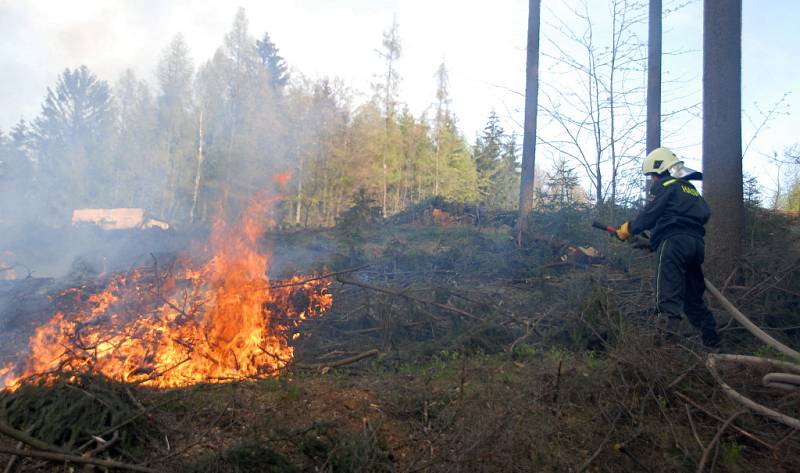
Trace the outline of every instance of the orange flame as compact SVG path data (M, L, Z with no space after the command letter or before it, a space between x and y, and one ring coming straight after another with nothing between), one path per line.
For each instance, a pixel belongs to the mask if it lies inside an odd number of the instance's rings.
M275 174L272 179L275 184L283 186L287 185L290 179L291 175L288 171L283 173Z
M227 225L221 215L214 223L206 251L210 258L198 269L192 269L187 256L180 263L181 269L159 274L157 263L150 271L143 269L113 277L103 291L92 295L73 313L57 312L47 324L38 328L29 341L30 354L21 365L10 364L0 368L0 387L14 389L28 377L73 371L100 373L115 380L160 387L166 387L274 376L293 358L293 349L288 342L301 320L322 315L333 302L326 282L305 282L297 275L280 288L271 288L266 274L270 256L259 251L257 240L264 232L264 213L273 201L259 195L244 213L236 227ZM70 289L66 294L81 300L82 289Z

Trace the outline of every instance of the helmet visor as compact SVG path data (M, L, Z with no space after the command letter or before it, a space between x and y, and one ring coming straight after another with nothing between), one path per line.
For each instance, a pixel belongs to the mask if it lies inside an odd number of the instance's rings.
M672 177L681 179L692 180L702 180L702 173L700 172L684 166L682 162L680 162L670 167L669 172Z

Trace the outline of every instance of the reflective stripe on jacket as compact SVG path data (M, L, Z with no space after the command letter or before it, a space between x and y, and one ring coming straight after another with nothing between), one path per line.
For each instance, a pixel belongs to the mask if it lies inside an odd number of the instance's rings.
M652 197L645 207L629 224L629 231L633 234L638 234L646 230L651 230L651 247L657 248L661 241L672 235L685 234L696 236L702 238L705 234L704 225L708 222L710 215L710 210L704 199L692 184L688 180L673 178L667 178L653 184L651 191Z

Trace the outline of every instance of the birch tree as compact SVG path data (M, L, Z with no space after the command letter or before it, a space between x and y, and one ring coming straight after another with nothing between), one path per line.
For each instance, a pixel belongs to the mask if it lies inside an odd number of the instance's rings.
M391 27L383 33L382 49L378 51L379 56L384 60L384 66L383 81L377 87L382 103L385 123L383 152L381 154L381 166L382 188L381 205L382 215L385 219L388 214L387 202L389 189L389 167L396 158L396 147L394 142L396 138L396 117L400 77L397 70L397 62L401 56L402 48L397 21L394 17Z
M550 80L543 84L541 110L549 127L557 131L553 136L541 138L540 143L556 154L562 154L576 162L590 182L594 199L597 204L607 203L613 206L618 200L619 177L622 169L634 163L642 153L645 139L642 125L646 122L644 95L645 85L645 56L644 47L637 34L637 28L646 24L646 11L644 3L630 0L612 0L608 1L610 28L599 28L591 15L588 2L584 0L567 6L573 16L569 19L555 16L551 28L559 34L547 37L549 48L543 55L554 64Z

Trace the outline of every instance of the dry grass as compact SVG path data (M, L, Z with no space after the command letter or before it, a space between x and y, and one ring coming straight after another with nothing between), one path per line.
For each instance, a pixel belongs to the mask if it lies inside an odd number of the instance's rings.
M167 391L132 391L147 410L147 448L126 461L144 463L169 471L204 472L307 471L340 472L648 471L652 472L695 471L706 446L726 419L741 408L729 402L702 366L703 350L695 334L676 344L660 343L648 317L652 297L650 257L598 238L593 244L607 255L607 264L594 267L561 264L548 246L515 250L511 237L498 230L407 226L378 230L367 239L373 266L353 277L440 304L434 306L352 286L336 285L332 312L306 326L296 349L302 362L334 360L371 348L380 348L382 356L326 373L295 368L278 379ZM738 416L710 453L707 472L800 471L800 436L753 414ZM752 388L759 374L730 368L724 374L733 385L779 408L797 408L796 396L778 396ZM783 307L791 301L785 290L794 290L794 275L762 285L747 309ZM759 350L756 344L730 330L724 333L723 348L745 353ZM27 461L17 471L62 471L62 467ZM476 321L442 309L443 304L477 316ZM750 276L755 282L769 271L761 269Z

